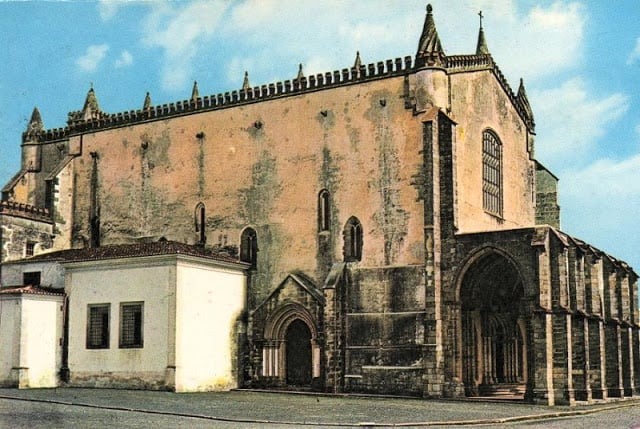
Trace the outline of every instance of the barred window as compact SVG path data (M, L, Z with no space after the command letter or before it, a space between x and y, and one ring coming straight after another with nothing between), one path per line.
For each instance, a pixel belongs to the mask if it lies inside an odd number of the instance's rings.
M25 245L25 256L27 257L34 256L35 249L36 243L35 241L27 241Z
M120 348L143 348L143 302L131 302L129 303L120 303Z
M91 349L102 349L109 348L109 324L110 304L88 304L87 319L87 329L86 348Z
M502 216L503 208L502 162L502 146L497 136L492 131L483 131L483 150L482 154L483 168L483 207L485 211L498 216Z

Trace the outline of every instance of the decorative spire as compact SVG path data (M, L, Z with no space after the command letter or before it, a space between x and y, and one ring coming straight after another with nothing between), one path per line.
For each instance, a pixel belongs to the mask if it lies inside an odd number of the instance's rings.
M24 137L28 139L36 136L44 130L44 126L41 117L40 113L37 107L35 107L32 113L31 117L24 134Z
M247 70L245 71L243 83L242 88L245 92L246 91L249 89L250 89L250 83Z
M359 70L362 64L362 63L359 51L358 50L356 56L355 60L354 65L353 67L357 70Z
M150 109L151 105L151 100L150 93L148 92L146 92L146 94L143 105L143 110L147 110Z
M199 92L198 88L197 81L194 81L193 89L192 90L191 101L196 101L199 97Z
M101 112L97 98L94 91L93 84L91 86L87 94L83 108L81 114L83 120L87 120L97 118Z
M517 100L521 105L524 110L527 117L528 126L532 129L536 128L535 127L535 123L533 113L528 99L523 81L521 77L517 95Z
M490 53L486 41L482 25L483 15L481 10L478 15L480 19L480 25L478 38L476 50L476 55L489 55Z
M304 74L303 70L303 66L301 62L299 65L298 75L297 73L296 81L297 79L298 81L305 77Z
M433 9L430 3L427 7L427 13L422 33L420 37L418 49L416 56L416 65L421 66L442 66L444 61L445 54L440 41L432 14Z

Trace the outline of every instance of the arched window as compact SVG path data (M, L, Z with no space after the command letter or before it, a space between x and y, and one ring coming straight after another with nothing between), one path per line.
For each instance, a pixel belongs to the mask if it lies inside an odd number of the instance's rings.
M240 261L250 263L252 267L256 268L258 247L257 242L257 234L253 228L247 227L249 228L244 229L241 235L240 252Z
M486 130L483 133L483 150L482 154L483 170L483 206L484 210L490 213L501 217L503 213L503 194L502 171L502 144L496 135L492 131Z
M206 244L206 213L204 204L200 202L197 204L194 215L195 227L195 231L199 234L199 238L198 243L201 244Z
M362 226L359 220L355 217L351 217L347 222L343 231L344 243L344 262L351 262L360 261L362 258L362 249L363 241Z
M329 192L325 189L319 192L318 201L318 228L320 232L324 231L328 231L330 228L330 196Z

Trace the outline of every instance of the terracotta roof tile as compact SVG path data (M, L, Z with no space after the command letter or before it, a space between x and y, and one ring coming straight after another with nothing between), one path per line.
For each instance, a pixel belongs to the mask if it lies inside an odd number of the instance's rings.
M30 285L24 285L26 286L10 287L4 288L0 288L0 294L7 295L19 295L23 294L42 295L64 295L64 290L60 289L43 287Z
M222 253L218 253L200 246L190 245L173 241L158 241L154 242L130 244L110 245L92 248L70 249L40 254L23 261L45 261L74 262L135 257L166 255L184 255L200 257L223 262L236 263L242 264L238 259Z

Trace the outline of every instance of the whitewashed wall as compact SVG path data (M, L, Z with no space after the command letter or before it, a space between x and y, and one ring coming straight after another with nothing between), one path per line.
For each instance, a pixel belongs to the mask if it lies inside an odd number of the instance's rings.
M117 260L67 265L67 291L70 300L69 319L69 364L71 384L79 386L112 387L163 388L168 361L169 315L175 280L174 261L146 258L133 258L126 260ZM143 348L119 348L120 303L143 301ZM86 349L88 304L110 304L110 343L108 349Z
M237 323L245 304L246 277L236 270L223 269L212 266L196 265L179 261L177 273L176 314L176 368L175 387L176 391L206 391L227 390L238 386L237 373Z
M130 258L66 264L66 290L69 297L69 356L70 384L78 386L160 389L168 388L180 392L226 390L237 386L237 323L245 304L246 282L244 273L236 267L224 267L208 259L174 256ZM119 348L120 303L144 301L143 328L144 348ZM88 305L110 303L110 344L108 349L86 349Z
M63 296L55 295L42 295L23 294L0 296L0 385L24 388L41 388L58 386L62 352L61 341L63 334Z

